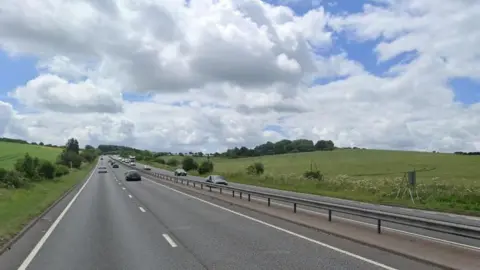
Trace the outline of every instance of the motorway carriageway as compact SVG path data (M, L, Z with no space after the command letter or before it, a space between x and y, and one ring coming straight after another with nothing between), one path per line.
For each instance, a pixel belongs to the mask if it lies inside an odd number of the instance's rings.
M467 216L423 210L371 204L329 197L267 188L229 182L230 187L254 190L255 191L295 197L348 206L364 208L374 210L413 216L424 218L475 226L480 226L480 217ZM386 222L382 222L382 230L395 232L434 242L450 245L475 251L480 253L480 240L453 235L441 233L423 229ZM342 219L363 226L371 226L372 230L376 230L376 220L340 213L333 213L333 219ZM327 218L327 214L325 210L317 209L309 207L299 206L298 211L305 211L311 213L318 214L320 218ZM172 176L174 172L152 167L151 172ZM205 181L204 177L188 176L180 178L201 181ZM292 208L292 206L283 202L278 202L272 201L272 204ZM144 164L137 163L136 168L142 172ZM252 197L252 200L263 201L266 203L266 199Z
M48 213L9 250L0 257L0 269L68 270L109 269L174 269L249 269L277 269L313 269L439 269L432 266L400 256L312 230L301 226L242 208L205 200L153 181L146 177L140 182L124 182L125 167L114 169L107 165L107 158L99 162L108 168L108 173L100 174L94 171L86 181Z

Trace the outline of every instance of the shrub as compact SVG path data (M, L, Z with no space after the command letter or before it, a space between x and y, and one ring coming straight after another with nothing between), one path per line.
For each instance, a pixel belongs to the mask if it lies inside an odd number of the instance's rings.
M213 171L214 167L213 163L210 161L203 161L198 168L198 170L197 170L199 174L205 174Z
M261 162L257 162L253 164L252 164L247 167L247 174L253 175L254 174L259 175L264 173L264 166Z
M165 164L166 163L164 159L160 157L156 157L154 161L160 164Z
M179 162L178 161L178 160L174 158L170 158L167 162L166 164L169 166L173 167L177 166Z
M303 176L306 178L311 179L316 179L320 181L322 181L324 178L323 173L322 175L320 171L317 170L317 171L310 170L312 171L306 171Z
M6 171L6 172L2 180L0 179L2 181L3 181L3 185L7 187L8 188L19 188L26 187L30 184L27 178L22 173L15 170L9 170L11 171Z
M58 164L57 163L55 170L55 176L57 177L61 177L61 176L69 174L70 171L68 167L64 165Z
M195 160L191 157L185 157L182 162L182 167L185 171L196 170L198 169L198 165Z
M14 166L16 171L23 173L27 178L34 178L37 174L37 168L40 162L38 158L33 158L27 153L26 153L23 158L18 159L15 164Z
M57 164L61 164L69 167L71 166L74 168L80 168L82 161L83 158L80 155L73 151L68 151L64 150L59 156L57 159Z
M56 174L55 169L56 171L56 168L54 164L47 160L41 160L39 165L38 167L38 171L39 175L47 179L51 179L55 178Z

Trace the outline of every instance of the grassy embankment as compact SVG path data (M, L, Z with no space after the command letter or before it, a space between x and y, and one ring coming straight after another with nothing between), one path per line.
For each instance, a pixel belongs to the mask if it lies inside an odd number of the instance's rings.
M31 220L40 214L47 208L66 191L74 185L86 177L96 163L84 164L80 170L73 170L68 174L53 180L46 180L39 182L35 182L28 188L10 189L0 188L0 246L6 242L24 227ZM11 169L17 159L22 157L27 152L32 156L49 160L54 161L62 149L31 145L12 143L0 142L0 168Z
M330 152L314 152L234 159L218 158L211 158L215 166L214 173L226 176L230 181L234 182L341 198L374 203L387 204L434 210L476 215L480 216L480 171L478 167L480 163L480 156L465 156L450 154L419 152L372 150L337 150ZM407 194L402 198L396 198L397 192L406 181L402 181L405 171L417 169L417 190L419 197L413 204ZM247 174L246 167L255 162L264 163L265 173L259 176ZM324 176L324 181L305 179L302 174L309 170L313 162L313 169L321 171ZM150 163L154 166L168 168L168 166ZM196 158L198 163L204 158ZM181 161L183 157L174 157ZM165 157L166 161L172 157Z

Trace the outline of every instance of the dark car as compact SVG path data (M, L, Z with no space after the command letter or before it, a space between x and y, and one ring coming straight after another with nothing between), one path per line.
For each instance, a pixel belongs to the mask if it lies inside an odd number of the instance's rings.
M99 166L98 169L98 173L107 173L108 172L106 167L102 166Z
M125 180L128 181L141 181L141 176L138 172L134 170L131 170L125 173Z
M178 170L177 168L174 172L174 175L177 176L187 176L187 172L184 170L180 168Z
M228 185L228 183L224 177L219 175L211 175L207 177L206 177L205 181L208 183L212 183L218 185Z
M119 168L119 165L115 163L112 165L112 168Z

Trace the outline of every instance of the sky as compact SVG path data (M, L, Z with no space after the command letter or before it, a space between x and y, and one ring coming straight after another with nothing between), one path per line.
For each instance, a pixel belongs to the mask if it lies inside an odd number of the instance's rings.
M480 2L475 0L446 1L439 6L438 0L312 0L156 0L43 0L5 0L0 9L0 136L61 145L70 137L76 137L81 145L118 144L156 151L220 151L237 146L251 147L269 141L288 139L332 140L337 146L448 152L480 150L480 30Z

